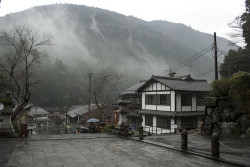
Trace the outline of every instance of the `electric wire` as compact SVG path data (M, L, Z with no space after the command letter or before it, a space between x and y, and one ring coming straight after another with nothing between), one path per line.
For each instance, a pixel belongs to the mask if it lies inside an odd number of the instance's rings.
M185 66L191 63L199 58L203 56L210 51L211 47L211 45L209 45L209 46L205 48L199 52L189 58L175 66L171 68L173 71L177 71L184 67Z
M215 68L212 68L208 69L199 74L195 75L194 78L199 78L215 70Z

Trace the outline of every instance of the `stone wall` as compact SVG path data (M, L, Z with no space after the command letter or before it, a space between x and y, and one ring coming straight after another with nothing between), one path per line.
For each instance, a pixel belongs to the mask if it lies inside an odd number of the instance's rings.
M220 134L222 136L232 136L234 137L239 136L244 138L246 137L250 138L250 114L245 112L241 112L233 109L230 104L230 99L227 97L220 98L218 97L206 97L205 101L206 103L206 111L204 119L203 129L203 133L210 135L215 132Z

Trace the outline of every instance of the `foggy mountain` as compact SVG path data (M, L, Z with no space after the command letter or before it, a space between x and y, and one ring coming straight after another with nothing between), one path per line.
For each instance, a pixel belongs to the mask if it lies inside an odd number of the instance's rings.
M42 84L46 85L49 83L51 91L56 95L56 90L51 88L56 87L58 82L64 82L60 79L60 75L65 75L69 84L74 85L74 89L76 96L81 96L82 92L87 92L87 80L83 77L90 72L94 73L104 67L112 66L121 72L125 73L127 78L124 82L123 89L142 79L146 79L152 75L166 75L170 69L194 55L210 45L212 49L213 35L202 33L182 24L172 23L165 21L155 21L147 22L131 16L126 16L113 12L107 10L79 5L59 4L45 6L35 7L21 12L10 14L0 18L0 27L7 28L11 27L15 25L29 24L37 29L42 33L53 35L54 46L48 49L48 59L46 63L40 67ZM191 66L191 74L196 77L203 72L213 68L214 65L211 50L199 59L193 61L177 71L177 75L185 75L190 73L190 64ZM227 52L230 48L228 40L218 37L217 40L219 49ZM212 72L201 77L210 80L214 77ZM53 74L57 76L53 77L52 73L59 70L61 74ZM43 87L49 90L46 86L40 86L39 90L41 91ZM223 61L223 55L218 59ZM51 76L49 77L48 71L51 71ZM55 78L59 79L50 83ZM41 73L45 70L48 72Z

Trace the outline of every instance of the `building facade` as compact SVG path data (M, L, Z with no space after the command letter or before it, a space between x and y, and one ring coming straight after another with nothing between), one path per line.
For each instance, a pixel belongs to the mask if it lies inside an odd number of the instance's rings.
M132 125L133 124L135 129L138 129L141 124L141 116L138 112L140 111L142 103L141 93L138 93L137 91L140 87L146 83L146 81L140 81L140 82L128 88L122 92L120 94L120 98L124 100L130 101L130 104L128 106L129 113L127 114L127 118L130 125Z
M152 76L151 79L146 82L137 89L137 91L141 96L141 108L138 112L142 118L142 125L145 131L157 134L164 133L177 133L181 131L181 129L195 129L198 123L203 121L202 120L204 114L205 108L203 103L204 97L210 89L210 86L206 80L194 80L189 74L188 76L178 77L172 77Z

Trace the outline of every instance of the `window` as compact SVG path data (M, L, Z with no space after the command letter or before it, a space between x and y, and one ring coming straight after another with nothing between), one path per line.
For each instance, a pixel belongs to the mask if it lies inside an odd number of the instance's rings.
M160 105L165 105L170 106L171 102L170 94L161 94L157 95L157 104Z
M166 129L170 129L170 118L162 117L157 117L157 127Z
M130 97L132 98L127 98L125 99L131 102L131 104L140 104L140 99L138 98Z
M151 105L156 104L156 95L153 95L149 94L151 95L146 95L145 101L146 99L146 104L147 104Z
M148 126L153 126L153 116L151 115L145 115L145 125Z
M196 128L196 117L182 117L181 120L181 128Z
M145 96L147 97L145 98L146 102L145 104L154 105L165 105L170 106L171 102L171 99L170 94L156 94L158 95L154 94L155 95L150 94Z
M191 106L192 104L192 95L190 94L182 94L181 97L181 102L182 106Z

